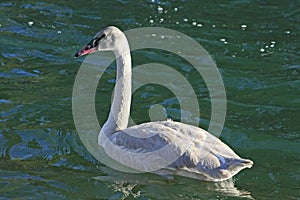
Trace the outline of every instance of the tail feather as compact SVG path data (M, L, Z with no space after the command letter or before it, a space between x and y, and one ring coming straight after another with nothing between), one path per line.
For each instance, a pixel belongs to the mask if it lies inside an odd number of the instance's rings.
M230 172L232 175L233 176L239 172L240 171L246 168L251 168L253 165L253 161L252 161L248 159L230 159L227 164L227 168Z
M238 173L240 171L246 168L251 168L253 165L253 161L252 161L248 159L236 158L230 158L218 157L219 160L221 165L217 168L211 169L203 169L203 167L202 166L198 166L199 168L198 167L199 172L201 171L206 178L206 180L215 181L221 181L226 180L232 177Z

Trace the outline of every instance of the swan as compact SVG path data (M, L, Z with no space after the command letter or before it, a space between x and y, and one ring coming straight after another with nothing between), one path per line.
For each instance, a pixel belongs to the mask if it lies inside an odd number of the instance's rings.
M98 143L109 157L121 164L145 172L150 172L162 175L169 176L177 175L207 181L223 181L229 179L240 171L245 168L251 168L253 164L251 160L241 158L228 146L219 139L206 131L198 127L170 120L150 122L145 123L128 127L129 116L130 114L132 78L131 59L129 44L125 35L121 30L113 26L109 26L99 31L91 41L75 54L75 57L86 55L98 51L113 51L116 58L117 68L117 72L113 98L108 118L98 135Z

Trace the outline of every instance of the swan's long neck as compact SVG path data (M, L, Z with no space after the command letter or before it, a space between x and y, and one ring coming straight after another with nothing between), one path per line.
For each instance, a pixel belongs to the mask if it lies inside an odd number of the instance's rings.
M117 43L119 44L117 48L114 52L115 56L116 56L117 68L116 84L115 84L113 100L112 102L108 119L102 127L101 132L108 134L112 134L117 131L127 128L130 113L131 97L131 59L129 46L125 35L123 35L117 39L122 40Z

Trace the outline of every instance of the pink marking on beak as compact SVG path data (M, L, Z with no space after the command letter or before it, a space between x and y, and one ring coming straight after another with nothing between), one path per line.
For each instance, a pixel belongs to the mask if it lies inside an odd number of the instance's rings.
M86 46L83 48L75 54L75 58L76 58L80 56L86 55L92 53L96 51L96 48L90 48L87 46Z

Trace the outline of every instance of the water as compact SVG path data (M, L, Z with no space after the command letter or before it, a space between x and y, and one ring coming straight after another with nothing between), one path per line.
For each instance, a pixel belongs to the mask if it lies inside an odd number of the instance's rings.
M0 62L0 199L21 197L38 199L69 198L76 199L89 198L112 199L238 199L242 198L265 199L299 199L300 179L300 144L299 123L300 99L299 24L300 20L299 1L198 1L194 0L180 1L76 1L71 4L67 1L0 1L0 37L1 43ZM82 59L73 59L75 52L93 36L101 28L113 24L124 30L141 27L156 26L170 28L188 35L193 38L206 48L216 62L224 81L228 102L228 106L225 125L221 138L243 157L251 158L255 163L253 169L241 171L232 181L215 184L179 177L174 182L154 175L135 175L118 172L106 167L92 157L81 143L75 128L72 116L71 101L73 84ZM210 117L210 103L209 94L201 77L193 76L193 72L182 60L166 56L157 51L145 50L134 53L133 58L135 63L160 62L172 66L186 75L197 92L201 111L201 127L207 128ZM135 122L140 123L150 120L147 109L158 103L165 106L169 117L179 120L180 112L176 98L164 88L151 85L138 89L133 97L132 117ZM97 113L100 125L105 121L109 108L111 91L113 87L115 73L113 66L99 85L96 100Z

